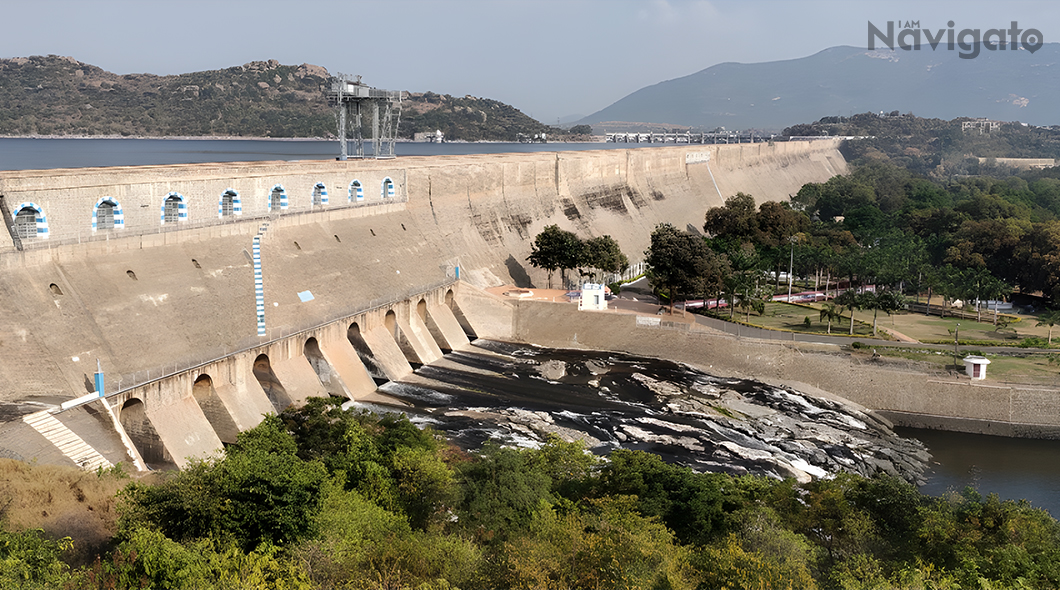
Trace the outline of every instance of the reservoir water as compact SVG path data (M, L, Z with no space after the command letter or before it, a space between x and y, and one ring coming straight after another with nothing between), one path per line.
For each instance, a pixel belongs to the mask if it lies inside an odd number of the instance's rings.
M338 141L316 140L171 139L147 139L131 138L113 139L77 138L0 138L0 170L19 170L108 166L181 164L187 163L290 160L334 160L340 151ZM394 148L398 156L455 155L607 149L669 145L673 144L575 143L428 143L398 142Z
M338 152L337 142L308 140L96 139L52 139L0 138L0 170L18 170L102 166L147 165L213 162L284 160L333 160ZM984 494L995 492L1005 499L1027 499L1034 505L1048 510L1054 515L1060 515L1060 441L1039 441L924 430L898 429L900 435L922 439L933 456L933 464L922 490L933 495L971 485ZM397 143L397 155L451 155L650 147L644 144L571 143L528 144L511 143Z

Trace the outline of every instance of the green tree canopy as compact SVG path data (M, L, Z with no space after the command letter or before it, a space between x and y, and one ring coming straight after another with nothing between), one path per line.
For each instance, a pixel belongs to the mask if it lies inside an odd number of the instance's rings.
M584 263L588 267L596 269L604 273L618 273L624 271L629 265L628 258L623 254L619 245L611 236L605 235L584 241L585 254Z
M527 259L533 267L546 269L548 276L548 287L552 287L552 273L558 269L572 269L580 266L585 258L585 248L581 239L571 232L561 229L556 225L549 225L540 233L536 236L531 246L533 250Z
M652 233L650 247L645 253L645 261L648 268L647 274L654 285L664 287L669 291L671 310L679 292L690 293L696 289L700 277L708 274L716 263L714 254L701 237L677 230L674 226L665 223L657 226Z

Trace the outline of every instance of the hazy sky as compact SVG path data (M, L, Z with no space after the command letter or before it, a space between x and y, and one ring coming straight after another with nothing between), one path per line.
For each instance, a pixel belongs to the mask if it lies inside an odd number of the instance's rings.
M263 0L0 0L0 13L6 26L0 34L0 57L54 54L70 56L113 72L169 74L224 68L258 60L276 59L284 64L311 63L332 71L363 75L365 83L381 88L487 97L509 103L547 124L574 114L588 115L645 86L686 75L725 61L756 62L803 57L835 45L866 45L868 20L883 29L887 21L919 20L923 28L939 29L952 19L958 28L1007 28L1014 19L1023 28L1039 28L1046 42L1060 42L1060 1L966 1L962 2L795 0Z

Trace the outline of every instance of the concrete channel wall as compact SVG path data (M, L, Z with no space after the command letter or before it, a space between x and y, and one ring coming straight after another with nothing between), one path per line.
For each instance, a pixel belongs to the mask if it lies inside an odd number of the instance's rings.
M815 394L834 394L873 410L899 425L1006 436L1060 439L1060 390L1016 384L984 384L949 376L929 373L915 364L852 354L834 344L767 340L735 335L703 327L684 324L650 326L635 315L610 312L578 311L575 306L534 301L504 300L483 292L471 294L464 288L457 298L482 337L526 342L548 347L611 350L682 361L718 376L755 379ZM481 302L492 298L492 306Z

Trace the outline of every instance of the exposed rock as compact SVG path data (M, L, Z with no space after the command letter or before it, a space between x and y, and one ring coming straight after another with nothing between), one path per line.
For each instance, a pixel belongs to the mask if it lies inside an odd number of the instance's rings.
M684 389L672 383L657 380L641 373L634 373L632 376L633 379L650 390L657 395L666 396L673 396L680 395L685 393Z
M594 361L589 361L585 363L585 366L592 375L600 375L605 374L609 371L609 367L602 362Z
M566 375L566 365L564 362L557 360L551 360L539 365L538 366L538 371L543 377L551 381L557 381Z
M534 377L521 382L549 381L540 394L532 389L520 392L529 407L519 407L500 394L497 408L467 408L469 412L493 426L475 425L479 433L490 428L511 433L511 444L540 444L552 433L566 440L581 440L603 452L618 446L648 450L695 469L786 477L804 481L845 471L867 476L885 472L919 484L930 456L920 442L896 436L887 423L851 405L753 381L716 378L691 368L664 361L590 352L554 351L493 342L491 349L505 378ZM493 374L478 361L461 374L461 384L475 374Z

